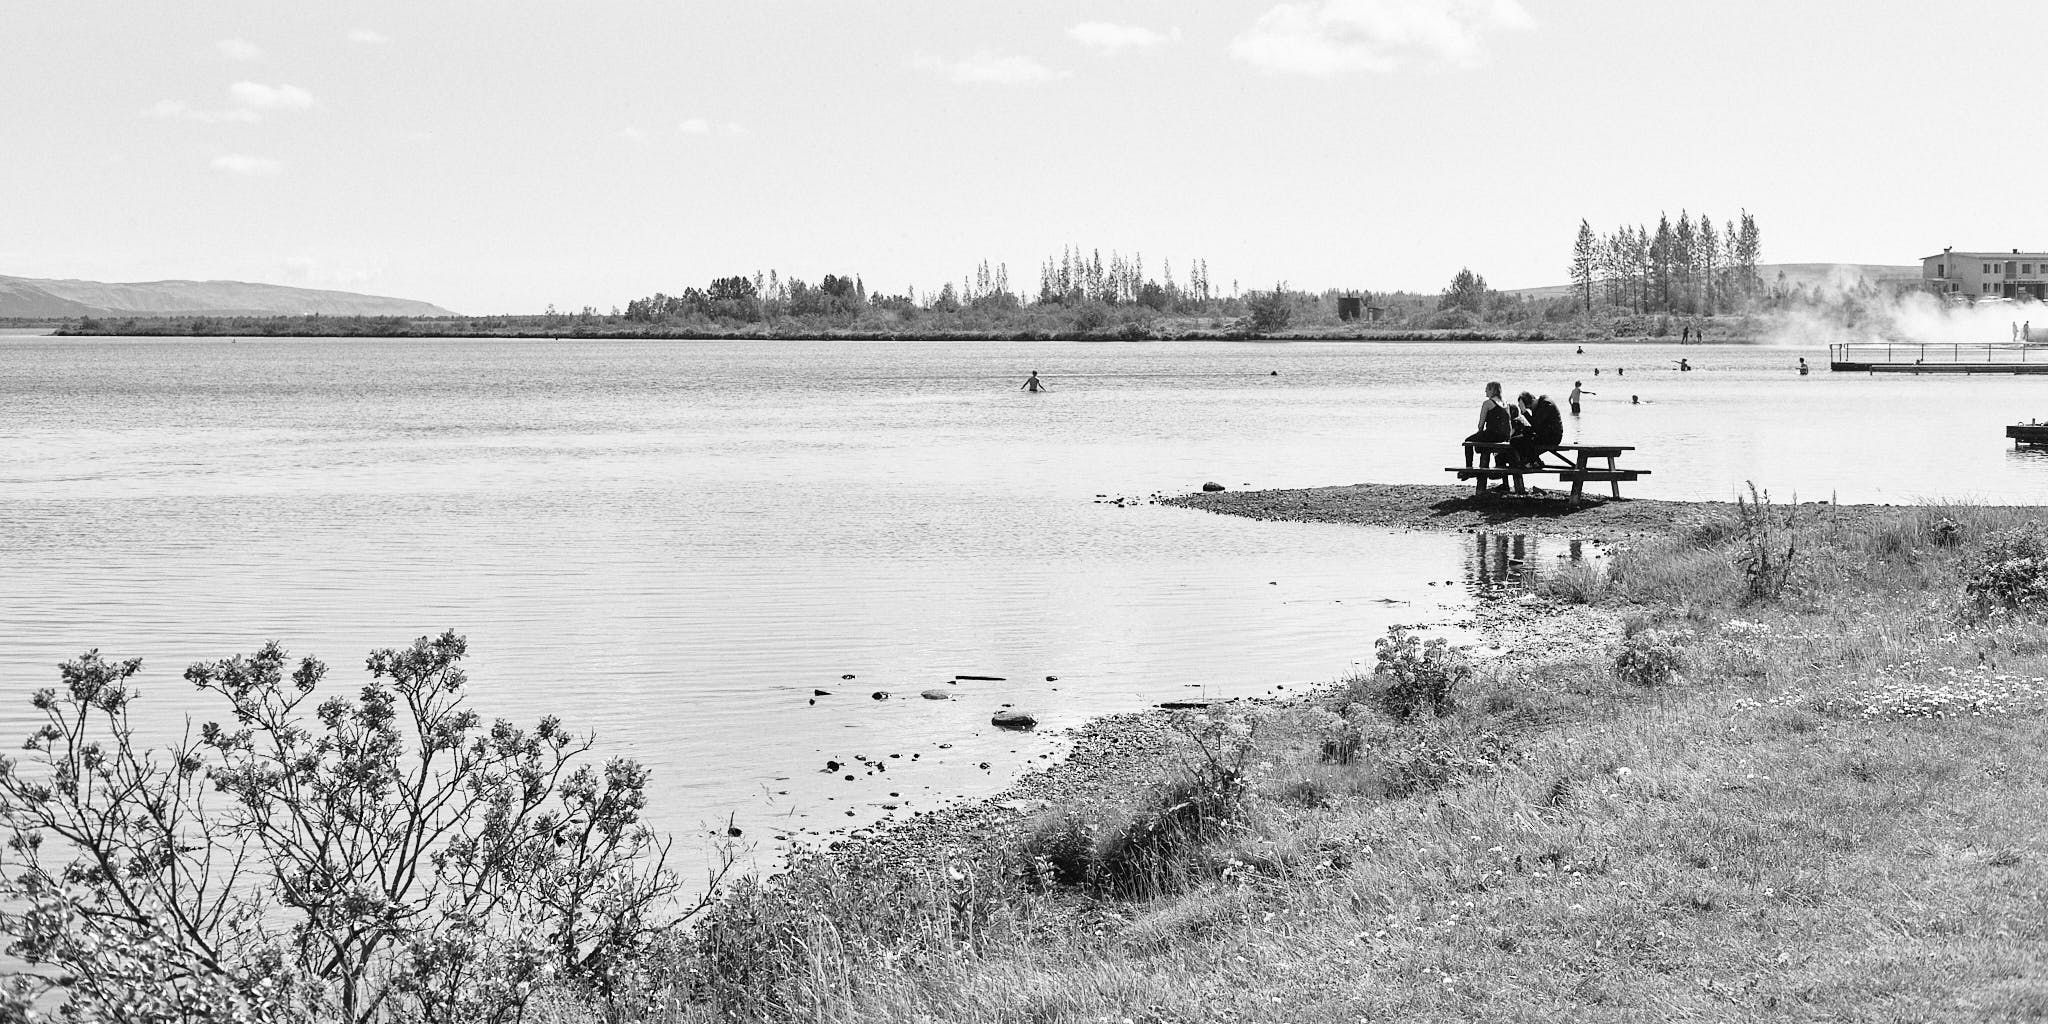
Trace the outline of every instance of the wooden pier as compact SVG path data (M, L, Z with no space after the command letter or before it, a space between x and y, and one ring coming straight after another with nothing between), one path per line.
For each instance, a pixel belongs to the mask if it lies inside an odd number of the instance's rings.
M1906 344L1859 343L1830 345L1830 371L1929 374L2025 374L2048 373L2048 344L1998 343L1976 345L1954 344Z

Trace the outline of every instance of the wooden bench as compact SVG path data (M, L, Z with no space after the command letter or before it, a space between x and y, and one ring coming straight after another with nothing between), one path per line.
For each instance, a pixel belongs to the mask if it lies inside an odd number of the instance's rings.
M1464 442L1467 465L1445 468L1460 480L1475 480L1475 497L1485 497L1489 482L1512 480L1519 491L1526 475L1554 474L1561 482L1571 482L1570 505L1575 508L1582 502L1584 485L1588 482L1608 482L1613 498L1620 498L1619 482L1632 482L1652 471L1617 467L1616 460L1621 453L1634 450L1633 446L1595 445L1557 445L1538 450L1536 465L1497 465L1512 454L1512 445L1501 442ZM1605 459L1605 466L1592 466L1593 459Z

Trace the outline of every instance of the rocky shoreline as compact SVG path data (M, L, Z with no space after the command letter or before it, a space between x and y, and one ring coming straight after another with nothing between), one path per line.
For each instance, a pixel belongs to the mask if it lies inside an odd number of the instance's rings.
M1096 718L1062 735L1069 748L1061 759L1027 774L994 796L961 802L855 831L817 853L861 871L924 870L1016 837L1039 809L1058 804L1130 799L1161 778L1177 756L1171 709L1154 708ZM1268 520L1347 522L1385 528L1449 531L1508 528L1522 532L1615 539L1667 532L1682 524L1732 512L1733 504L1655 501L1604 502L1568 511L1562 496L1475 502L1466 487L1363 484L1298 490L1200 493L1162 499L1160 503ZM1584 634L1592 642L1615 633L1616 625L1608 612L1491 590L1466 620L1443 623L1468 630L1479 639L1480 655L1509 659L1536 657L1534 649L1566 634ZM1324 700L1343 681L1331 680L1327 685L1282 698L1240 698L1229 706L1278 710Z

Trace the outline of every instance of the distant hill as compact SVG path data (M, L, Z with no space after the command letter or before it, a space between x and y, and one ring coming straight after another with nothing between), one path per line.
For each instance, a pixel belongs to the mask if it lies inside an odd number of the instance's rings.
M268 316L316 314L339 316L451 316L451 311L420 301L343 292L244 282L175 280L129 283L41 279L0 276L0 317L165 316Z
M1776 286L1782 272L1785 287L1794 288L1803 285L1810 287L1831 283L1841 286L1852 285L1860 278L1873 284L1916 283L1922 278L1919 264L1907 265L1845 264L1831 263L1758 264L1758 272L1766 286ZM1536 299L1546 299L1562 297L1570 293L1573 287L1570 283L1531 288L1505 289L1501 291Z

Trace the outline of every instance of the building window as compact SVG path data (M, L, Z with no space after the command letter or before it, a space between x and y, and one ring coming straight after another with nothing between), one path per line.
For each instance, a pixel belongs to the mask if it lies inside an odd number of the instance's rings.
M2020 268L2020 273L2024 275L2031 275L2033 272L2032 264L2022 264Z
M1937 278L1943 278L1947 277L1945 264L1937 264L1936 273Z
M1992 266L1989 264L1982 264L1982 273L1988 274L1992 272Z

